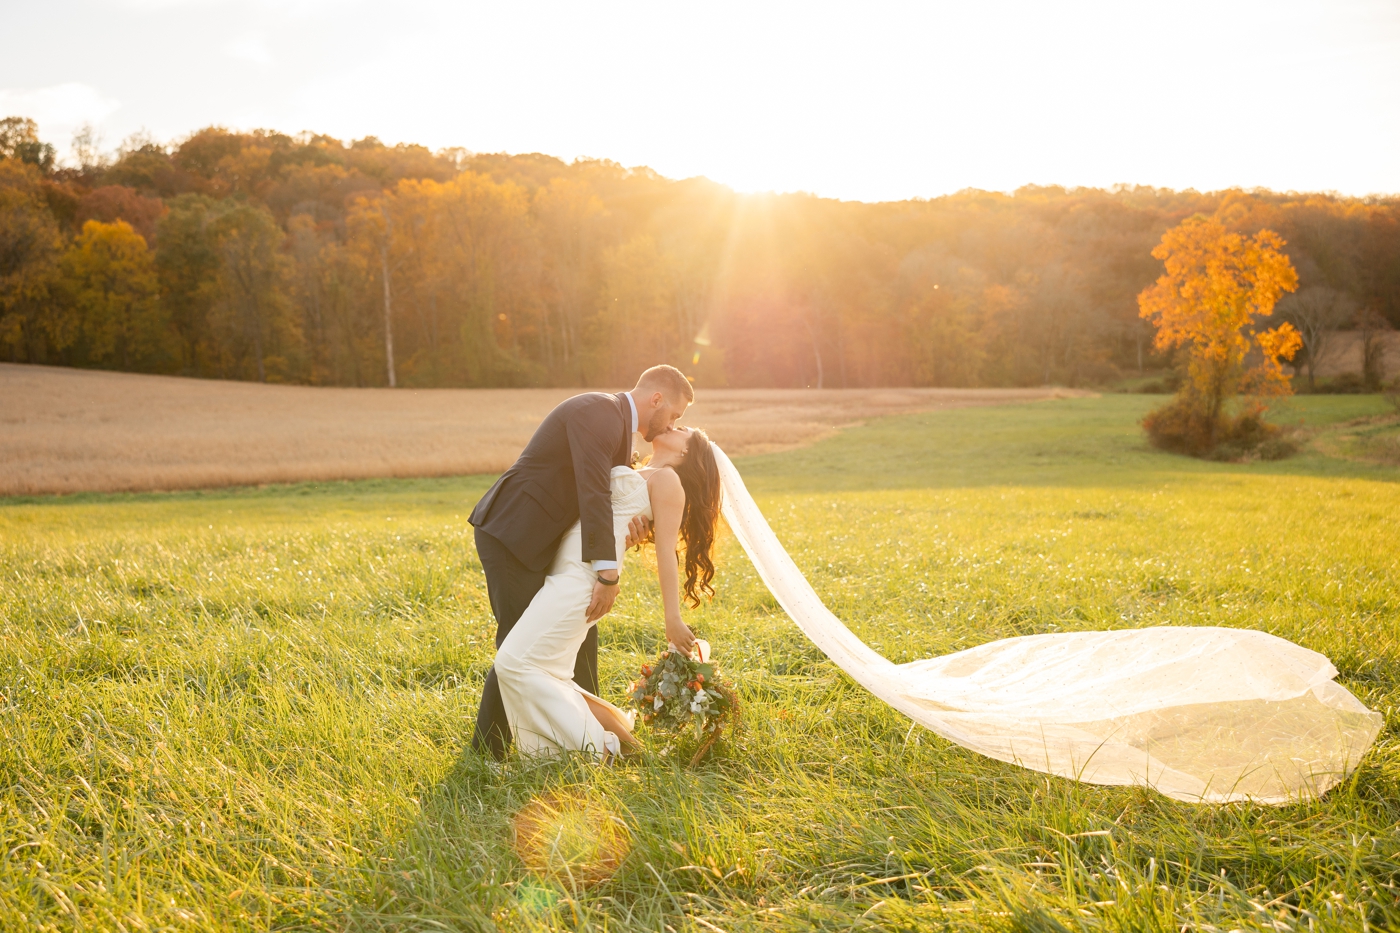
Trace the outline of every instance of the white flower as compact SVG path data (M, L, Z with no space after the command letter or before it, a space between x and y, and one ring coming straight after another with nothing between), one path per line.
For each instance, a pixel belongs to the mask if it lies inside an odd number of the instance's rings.
M659 711L664 705L664 698L658 695L654 699L654 710Z
M702 687L696 693L690 705L690 711L693 713L703 713L709 701L709 697Z

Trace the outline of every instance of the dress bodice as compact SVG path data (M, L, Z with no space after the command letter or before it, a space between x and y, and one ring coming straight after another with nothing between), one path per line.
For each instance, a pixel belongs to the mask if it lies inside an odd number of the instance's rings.
M653 516L646 479L635 470L626 466L614 466L611 472L611 499L615 524L628 522L639 513L650 520Z

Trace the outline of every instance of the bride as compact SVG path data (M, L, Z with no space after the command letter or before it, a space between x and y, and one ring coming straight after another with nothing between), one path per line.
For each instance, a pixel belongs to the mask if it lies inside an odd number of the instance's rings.
M497 651L494 664L507 717L519 749L526 755L552 755L564 750L582 750L604 758L635 744L631 732L632 716L573 683L575 657L592 624L586 620L596 574L583 560L579 522L565 533L543 585ZM690 606L698 606L701 595L713 595L711 553L720 509L720 476L713 446L703 431L676 427L653 438L653 455L645 467L636 470L620 465L611 470L611 498L618 554L623 552L629 523L638 514L651 520L658 554L677 554L677 560L657 559L657 570L662 596L668 642L689 653L695 643L694 635L681 619L682 593ZM684 544L684 583L680 582L680 544Z

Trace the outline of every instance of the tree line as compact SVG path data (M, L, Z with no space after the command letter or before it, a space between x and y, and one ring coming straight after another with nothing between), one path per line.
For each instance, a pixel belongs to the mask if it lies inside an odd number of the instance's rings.
M1162 362L1136 298L1163 270L1151 253L1165 231L1198 214L1245 236L1276 230L1301 281L1278 308L1303 334L1302 363L1337 327L1400 325L1400 199L1233 190L1206 193L1124 185L1109 190L1026 187L1010 194L970 190L935 199L870 204L799 195L742 195L702 178L675 180L605 160L474 153L315 135L205 128L170 146L135 137L106 157L82 134L66 168L28 120L0 120L0 358L13 361L237 379L353 386L616 386L657 361L672 363L706 386L823 387L1097 384Z

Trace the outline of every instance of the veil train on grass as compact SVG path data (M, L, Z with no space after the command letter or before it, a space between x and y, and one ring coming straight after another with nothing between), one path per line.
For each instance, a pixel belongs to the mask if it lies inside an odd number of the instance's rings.
M1337 671L1325 656L1261 631L1215 627L1156 627L1130 630L1059 633L1008 638L945 656L896 665L872 650L827 609L772 531L729 458L715 446L723 487L723 515L771 593L804 634L862 687L929 730L972 751L1030 769L1095 784L1148 786L1178 801L1218 803L1245 800L1278 805L1321 795L1348 775L1378 735L1384 720L1334 681Z

